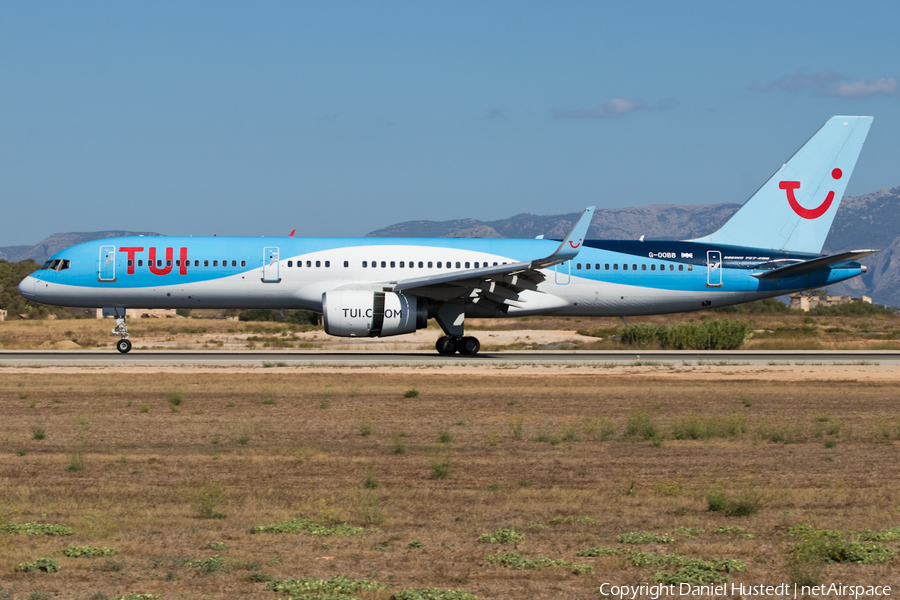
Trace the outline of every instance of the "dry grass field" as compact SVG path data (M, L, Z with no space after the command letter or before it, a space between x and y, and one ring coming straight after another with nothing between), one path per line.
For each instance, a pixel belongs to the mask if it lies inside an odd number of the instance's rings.
M328 336L321 327L274 322L244 322L215 318L147 318L129 319L128 326L136 349L234 350L257 349L279 350L432 351L441 331L432 320L428 328L412 334L385 338L348 339ZM628 318L628 324L650 323L663 324L706 319L740 319L748 322L752 336L744 342L743 348L754 350L771 349L900 350L900 315L842 316L810 316L797 312L767 314L692 313ZM467 332L480 338L483 351L565 349L618 350L624 347L615 337L625 327L618 318L585 318L548 316L512 319L468 319ZM102 348L113 349L117 338L109 333L114 324L111 319L19 320L0 322L0 349L52 349L69 350Z
M854 541L853 532L882 531L880 546L864 556L890 558L900 535L900 496L898 384L900 375L872 380L859 365L860 380L829 380L829 367L811 368L802 382L758 369L730 375L721 370L680 367L676 377L663 367L578 370L474 369L464 377L438 369L314 370L286 368L153 372L0 368L0 526L33 522L69 526L72 536L0 533L0 587L12 598L109 598L128 593L156 593L166 600L204 598L285 598L290 594L266 589L268 579L345 576L386 584L390 589L354 592L358 598L386 599L398 591L426 588L461 589L483 598L595 598L602 583L636 584L677 566L636 566L637 558L671 554L694 559L735 559L747 567L720 576L755 585L797 581L898 586L898 558L886 561L806 563L791 554L799 524L836 532L819 537ZM343 524L364 528L362 535L251 532L252 526L291 521L310 527ZM563 561L569 565L516 570L486 559L508 552ZM64 556L69 545L116 548L116 554L91 558ZM17 565L46 557L58 560L60 572L16 572ZM517 543L481 543L480 536L502 528L525 534ZM671 541L629 544L616 538L632 531L671 536ZM579 557L578 552L595 546L620 549L604 556ZM724 499L723 510L710 510L710 499Z

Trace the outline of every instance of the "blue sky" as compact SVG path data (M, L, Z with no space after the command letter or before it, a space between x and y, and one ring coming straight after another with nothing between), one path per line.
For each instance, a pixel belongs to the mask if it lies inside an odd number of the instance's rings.
M457 2L440 4L421 2L9 2L0 4L0 246L35 243L53 232L122 229L200 235L315 235L358 235L402 220L497 219L524 212L554 214L575 212L592 203L602 208L662 203L695 204L742 202L833 114L875 115L875 122L847 191L851 196L900 185L900 45L896 33L900 4L828 2Z

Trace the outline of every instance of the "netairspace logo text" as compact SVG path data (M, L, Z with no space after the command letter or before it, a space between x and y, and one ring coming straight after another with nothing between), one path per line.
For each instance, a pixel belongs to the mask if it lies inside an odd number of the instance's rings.
M802 586L795 584L781 584L776 586L752 585L737 583L714 585L693 585L685 583L677 585L643 585L633 586L604 583L600 587L599 592L601 596L633 600L644 599L657 600L668 597L713 596L774 597L798 599L807 596L813 596L851 598L870 598L891 596L892 586L844 585L840 583L815 586Z

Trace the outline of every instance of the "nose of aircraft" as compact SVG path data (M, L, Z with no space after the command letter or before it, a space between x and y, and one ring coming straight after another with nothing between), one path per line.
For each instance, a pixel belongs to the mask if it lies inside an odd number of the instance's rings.
M37 280L33 276L28 276L21 281L18 287L18 291L20 295L28 300L36 300L35 288Z

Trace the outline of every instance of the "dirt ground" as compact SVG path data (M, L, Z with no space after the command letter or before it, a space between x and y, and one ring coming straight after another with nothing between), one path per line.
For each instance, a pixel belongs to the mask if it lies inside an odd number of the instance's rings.
M70 526L75 534L66 537L0 533L0 586L15 597L111 598L124 593L154 593L166 598L288 597L266 589L266 580L341 575L385 583L390 590L354 594L361 598L387 598L395 591L426 588L463 589L482 598L595 598L602 583L631 585L650 580L659 569L635 566L623 554L580 558L578 551L598 546L746 563L746 570L726 574L732 582L773 585L798 579L787 528L799 524L845 533L900 526L898 368L877 365L801 366L655 366L602 368L529 367L148 369L0 368L0 524L38 522ZM826 583L900 586L895 560L872 564L828 563L812 574ZM322 524L346 523L365 529L362 535L315 536L309 533L250 533L252 526L306 518ZM506 551L591 566L594 572L574 574L574 566L514 570L487 560ZM708 499L712 490L753 501L753 514L733 517L710 509ZM116 555L74 559L61 554L70 544L117 548ZM615 538L630 531L673 535L673 542L629 545ZM55 556L62 568L58 573L16 573L18 564ZM479 543L479 536L508 527L527 536L518 544Z
M247 349L348 351L367 352L432 350L441 332L432 320L428 328L409 334L383 338L337 338L325 334L321 327L274 322L244 322L219 318L130 318L128 326L135 349L243 350ZM753 315L714 313L688 313L683 314L629 318L628 323L673 323L702 319L737 318L747 321L752 334L744 343L743 349L873 349L900 350L900 317L894 315L809 317L802 313L784 313ZM469 319L466 323L467 333L479 337L483 351L575 349L624 349L617 336L625 325L617 318L576 318L548 316L510 319ZM0 323L0 349L49 349L70 350L114 347L117 337L109 334L114 324L111 319L67 319L63 320L11 320Z

